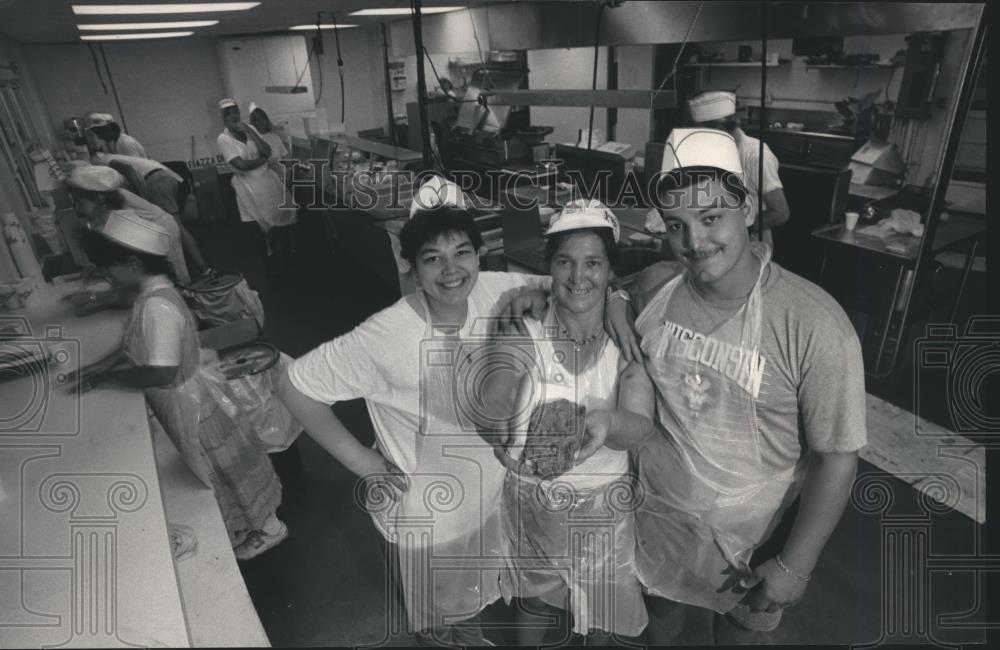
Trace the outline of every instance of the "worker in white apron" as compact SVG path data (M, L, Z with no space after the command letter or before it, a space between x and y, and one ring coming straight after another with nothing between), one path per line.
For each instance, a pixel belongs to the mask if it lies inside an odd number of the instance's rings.
M524 470L528 417L539 408L551 408L557 399L586 409L586 417L618 408L618 376L624 364L618 347L607 336L603 327L605 297L617 255L619 227L613 212L595 200L580 200L569 204L553 218L546 235L553 294L543 319L524 321L534 354L519 381L517 401L505 403L516 423L498 456L509 468L504 491L504 532L509 542L505 571L501 575L501 589L507 601L517 597L518 645L541 645L552 632L566 632L545 624L545 618L559 618L564 611L572 616L572 633L587 636L586 642L606 646L615 637L638 637L648 620L634 566L635 534L633 515L634 488L627 451L602 448L584 462L548 479ZM515 372L508 378L496 372L497 381L487 386L487 399L498 402L511 391ZM501 349L492 366L509 365L519 357Z
M680 265L651 268L640 276L632 298L642 309L636 322L647 379L623 384L623 391L655 387L657 425L650 433L628 439L607 435L605 444L632 449L644 500L637 512L637 575L649 594L649 642L656 644L739 643L778 626L782 610L801 600L824 545L848 503L859 450L866 443L864 373L858 338L842 309L822 289L770 262L770 246L750 242L746 227L749 221L738 151L732 137L721 130L675 129L668 138L665 158L668 172L659 189L667 240ZM759 563L753 552L768 539L786 508L801 492L801 503L790 534L778 554ZM612 299L607 310L623 312L624 301Z
M369 512L377 529L389 544L390 564L398 561L400 585L410 631L422 641L458 645L489 645L475 616L500 597L499 582L503 544L499 516L504 469L495 458L492 447L478 435L462 402L454 403L469 376L462 375L487 337L487 320L505 292L526 285L547 286L546 277L479 272L477 250L482 243L470 214L456 207L454 183L443 193L439 178L428 192L447 203L432 205L430 199L421 204L401 234L403 258L411 265L419 290L372 316L347 334L327 342L293 362L279 385L282 399L310 436L362 479L359 501ZM365 448L342 426L328 404L364 397L376 434L375 449Z
M285 203L286 191L284 181L269 165L271 152L270 147L254 127L241 121L239 108L235 101L227 98L220 101L219 106L226 128L217 138L217 144L223 157L233 170L232 184L235 193L241 221L245 223L255 222L264 234L267 257L271 256L272 248L270 232L272 228L293 225L296 220L296 211Z

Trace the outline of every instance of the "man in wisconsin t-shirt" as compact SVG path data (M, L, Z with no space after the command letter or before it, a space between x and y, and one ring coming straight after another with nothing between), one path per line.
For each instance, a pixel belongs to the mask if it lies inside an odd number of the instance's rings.
M655 421L648 431L614 435L591 432L580 457L603 445L632 451L643 499L636 511L636 573L646 589L650 621L647 631L651 644L761 643L780 622L781 611L802 599L813 570L849 499L860 449L866 444L864 370L858 337L842 308L821 288L771 262L769 245L750 241L746 227L752 224L737 146L731 135L720 130L676 128L668 138L658 195L667 241L679 263L660 263L643 271L630 298L639 314L635 326L643 354L623 374L621 393L655 401ZM790 534L777 555L753 557L796 497L802 497ZM628 302L614 299L609 302L609 318L627 320Z

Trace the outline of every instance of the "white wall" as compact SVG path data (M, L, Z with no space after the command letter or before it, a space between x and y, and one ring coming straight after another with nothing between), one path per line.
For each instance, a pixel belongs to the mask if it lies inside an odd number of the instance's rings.
M490 49L488 13L486 7L482 7L426 16L422 17L422 41L430 54L453 54L482 51L484 57ZM392 55L398 57L416 55L412 19L396 20L389 24L391 51Z
M360 130L387 126L387 115L384 86L383 57L380 30L375 28L352 28L340 30L341 55L344 62L344 123L347 133L353 134ZM341 121L341 96L337 62L336 46L333 33L328 30L323 33L325 54L319 67L314 57L311 67L313 83L318 93L320 82L322 78L322 95L318 106L325 110L327 120L332 125ZM395 110L406 112L404 107Z
M570 48L566 49L534 50L527 52L530 89L591 89L594 55L594 48ZM531 120L533 125L554 127L554 131L547 138L550 143L575 143L579 130L588 128L589 107L531 107ZM597 89L607 89L607 47L600 47L598 56ZM596 108L594 115L594 128L606 132L606 109Z
M314 107L314 87L311 81L309 51L305 38L300 35L279 36L217 40L216 48L225 94L238 102L244 122L249 120L249 103L254 102L268 113L271 120L280 121L282 117L312 111ZM298 94L266 93L265 88L269 86L293 86L297 84L307 86L307 92Z
M214 42L207 38L183 38L159 41L105 43L104 47L130 134L142 141L150 156L161 161L188 160L215 155L215 140L222 127L216 106L224 93ZM60 130L64 119L94 110L107 111L120 118L109 83L107 95L102 89L90 53L84 43L74 44L25 44L24 50L33 71L53 126Z
M649 45L619 46L615 49L618 62L618 88L625 90L652 90L653 78L654 47ZM618 109L617 114L617 122L615 140L631 144L638 155L643 155L645 144L649 137L650 111L646 109Z

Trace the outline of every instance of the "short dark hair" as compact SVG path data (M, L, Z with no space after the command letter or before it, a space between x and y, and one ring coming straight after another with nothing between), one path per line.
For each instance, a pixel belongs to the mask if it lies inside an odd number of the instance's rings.
M747 197L747 190L741 178L732 172L713 167L693 167L677 169L661 175L656 184L656 193L658 200L657 208L663 206L662 197L666 192L691 186L704 179L715 180L720 180L725 191L737 199L739 206L745 205Z
M162 274L168 276L173 282L177 281L174 270L167 258L133 250L121 245L94 231L87 231L82 240L83 248L92 263L100 268L104 268L127 263L130 258L135 258L139 260L145 272L150 275Z
M699 124L699 126L707 128L712 128L725 131L731 133L738 127L741 125L741 120L737 113L725 117Z
M545 260L547 265L551 264L552 260L565 240L570 236L576 234L589 233L598 236L603 245L610 265L613 267L617 265L619 258L619 250L614 238L612 230L608 228L582 228L555 233L547 237L546 242Z
M403 227L400 233L401 256L411 264L415 266L417 254L424 245L447 233L461 233L467 235L474 248L478 250L482 245L482 237L474 221L473 216L469 211L450 206L444 206L417 212Z
M79 199L86 199L102 205L112 210L122 209L124 206L124 196L117 190L101 191L87 190L69 185L69 191L71 196L74 200Z
M122 133L120 125L114 122L112 122L104 125L92 127L92 131L102 140L106 141L110 141L118 139Z

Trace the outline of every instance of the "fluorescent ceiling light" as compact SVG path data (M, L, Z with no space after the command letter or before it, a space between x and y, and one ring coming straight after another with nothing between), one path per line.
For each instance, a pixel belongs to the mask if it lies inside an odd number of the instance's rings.
M220 2L181 4L124 4L102 5L72 5L73 12L77 15L135 15L158 14L195 13L242 11L251 9L259 5L260 1L255 2Z
M140 23L117 23L87 24L77 25L79 31L121 31L136 30L159 29L178 29L193 28L211 26L218 24L219 20L205 20L201 21L148 22Z
M390 16L411 15L412 11L407 8L379 8L377 9L365 9L352 12L348 15L355 16ZM421 7L421 14L433 14L449 12L463 9L466 7L456 6L445 6L441 7Z
M352 24L340 24L336 25L330 24L321 24L319 29L326 29L349 28L358 27L358 25ZM314 24L310 25L306 24L304 25L297 25L289 28L289 30L302 31L316 30L316 25Z
M150 32L144 33L122 34L81 35L79 39L87 41L102 41L125 40L156 39L171 38L189 36L194 33L191 31L179 31L175 32Z

